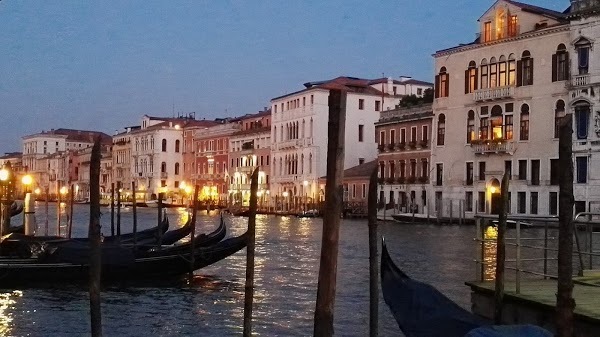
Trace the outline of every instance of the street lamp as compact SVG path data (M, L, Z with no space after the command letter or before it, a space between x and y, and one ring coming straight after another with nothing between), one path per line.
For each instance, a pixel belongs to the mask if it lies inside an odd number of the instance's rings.
M10 217L9 206L12 202L14 188L12 180L13 179L12 172L11 168L9 163L3 167L0 171L0 198L2 214L1 220L0 235L5 234L8 230L9 225L10 227Z
M24 194L28 193L29 189L29 187L33 182L33 177L32 179L31 175L27 174L22 177L21 181L24 186Z
M284 212L287 211L287 205L288 207L287 203L288 199L287 201L288 194L289 195L287 191L284 191L282 195L283 195L284 199Z

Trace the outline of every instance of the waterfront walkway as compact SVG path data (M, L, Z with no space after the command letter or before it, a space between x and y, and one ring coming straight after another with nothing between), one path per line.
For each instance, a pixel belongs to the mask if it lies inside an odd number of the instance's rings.
M556 301L557 281L553 279L545 280L522 280L519 295L515 290L515 282L505 282L505 304L503 318L508 323L530 323L539 325L554 331L554 316ZM575 315L576 326L583 336L600 336L600 287L592 282L581 282L575 281L573 296L576 302ZM465 282L472 289L472 309L474 313L490 318L493 317L494 280L484 282Z

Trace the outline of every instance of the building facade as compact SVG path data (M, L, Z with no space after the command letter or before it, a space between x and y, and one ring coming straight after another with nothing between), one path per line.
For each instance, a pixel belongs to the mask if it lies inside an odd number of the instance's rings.
M564 114L566 105L569 101L568 84L569 54L567 50L571 40L568 22L564 13L511 1L499 0L479 18L480 34L475 42L435 52L435 90L432 156L432 186L437 214L442 217L462 215L468 218L477 213L498 213L500 182L505 172L510 176L510 212L514 214L543 215L556 215L558 205L558 142L557 123Z
M379 154L377 159L379 172L379 204L392 208L400 212L406 212L427 213L426 208L429 204L429 187L431 167L431 132L433 113L432 104L424 104L420 106L408 108L398 108L382 112L380 119L375 125Z
M326 174L328 107L329 89L340 89L347 92L344 169L350 168L374 160L377 155L375 137L375 124L379 119L380 111L395 107L403 96L398 93L397 85L394 93L394 81L386 78L371 80L348 77L339 77L331 80L304 84L305 89L272 99L272 111L273 121L271 135L272 142L271 197L279 209L284 204L289 204L292 209L300 209L305 197L312 201L321 201L324 197L324 190L319 187L318 179Z
M269 187L271 155L271 111L266 109L256 114L249 115L239 118L240 130L233 133L230 138L229 143L230 152L228 157L229 167L229 202L234 205L249 206L250 190L250 176L255 168L259 168L258 204L260 208L264 208L269 207L270 194Z
M569 14L570 28L569 48L573 57L570 58L571 73L569 78L570 102L567 109L572 113L574 119L573 126L574 187L575 207L576 212L588 211L593 212L600 212L600 174L598 170L600 166L600 101L598 93L600 93L600 53L594 43L600 40L600 0L571 0L571 10Z

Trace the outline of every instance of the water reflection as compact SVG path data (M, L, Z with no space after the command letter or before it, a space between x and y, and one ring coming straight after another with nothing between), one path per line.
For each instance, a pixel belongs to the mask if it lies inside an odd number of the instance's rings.
M0 293L0 336L8 336L12 335L12 323L14 319L12 311L16 308L14 306L18 298L23 296L23 292L16 290L11 292Z

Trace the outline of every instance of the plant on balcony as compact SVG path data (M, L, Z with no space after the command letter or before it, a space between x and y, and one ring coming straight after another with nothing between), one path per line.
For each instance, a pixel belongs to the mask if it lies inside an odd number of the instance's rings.
M378 178L378 184L380 184L380 185L384 183L384 178L380 178L382 177Z
M390 177L386 179L387 183L390 184L394 184L395 180L395 178L391 177Z
M404 178L406 177L401 177L403 176L397 178L397 183L400 184L404 184L406 179Z
M405 149L406 145L406 144L405 142L402 142L398 143L398 148L402 150Z
M419 144L422 148L427 148L429 144L428 140L421 140Z
M419 183L426 184L428 180L428 177L424 176L422 176L418 178Z
M408 143L409 147L414 148L412 149L416 148L417 144L417 143L416 141L412 141Z
M388 149L390 150L394 150L395 146L395 145L394 143L390 143L389 145L388 143Z
M412 176L409 176L407 179L407 183L412 184L414 184L416 181L416 177Z
M378 144L378 148L379 152L383 152L385 148L385 145L384 144L380 144L379 146Z

